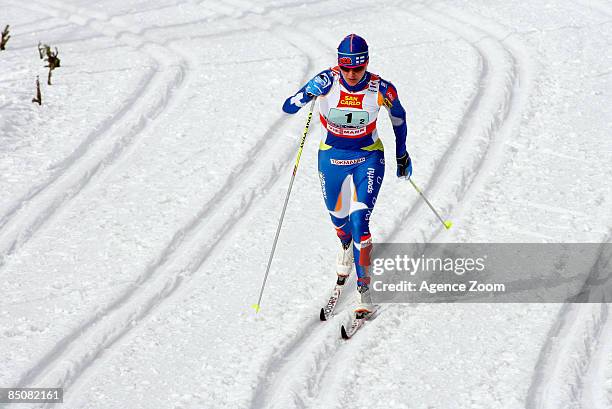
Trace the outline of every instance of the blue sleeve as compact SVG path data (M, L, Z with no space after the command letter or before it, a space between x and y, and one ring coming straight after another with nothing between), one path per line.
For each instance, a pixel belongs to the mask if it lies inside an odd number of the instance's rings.
M407 152L406 147L407 128L406 121L406 112L399 99L395 86L390 83L385 81L381 81L379 92L381 92L383 100L383 105L387 108L392 123L396 141L396 157L401 157Z
M305 91L306 85L304 85L297 93L290 97L286 99L284 103L282 108L284 112L291 114L298 112L301 107L302 107L312 100L312 96L307 95Z
M299 111L299 109L305 105L313 99L313 97L308 95L305 90L307 85L306 84L292 96L286 99L284 103L282 108L285 113L293 114ZM331 88L333 81L333 72L329 69L323 71L318 74L313 79L319 76L323 76L327 77L329 85L325 88L323 95L327 94Z

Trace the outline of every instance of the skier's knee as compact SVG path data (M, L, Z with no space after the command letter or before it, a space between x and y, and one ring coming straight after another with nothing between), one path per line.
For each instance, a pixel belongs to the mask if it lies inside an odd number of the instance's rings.
M335 227L337 235L341 241L343 243L347 243L351 241L352 237L351 233L343 228L344 227Z
M369 236L370 232L369 227L369 220L370 210L369 209L365 210L361 210L352 214L350 218L352 233L353 237L356 242L360 242L362 236Z
M342 218L338 218L332 215L332 221L336 230L336 234L343 243L347 243L351 241L352 237L351 230L351 226L349 222L349 217Z

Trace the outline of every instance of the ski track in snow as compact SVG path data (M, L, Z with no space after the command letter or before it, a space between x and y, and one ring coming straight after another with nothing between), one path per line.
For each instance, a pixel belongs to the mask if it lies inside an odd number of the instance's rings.
M160 303L175 293L183 281L190 279L218 248L215 238L230 233L258 196L251 187L257 184L262 192L283 180L281 172L293 158L293 149L286 149L280 159L271 153L282 149L270 149L270 136L280 130L286 120L279 117L248 153L246 161L228 177L224 185L172 239L166 248L128 291L65 337L18 382L19 387L41 382L66 387L74 384L101 353L112 346ZM427 184L427 193L448 199L440 204L442 212L457 217L473 195L483 186L496 158L503 152L503 140L516 130L532 74L532 68L519 41L503 34L494 23L456 12L448 13L437 5L410 8L411 13L454 33L472 45L481 58L480 84L453 140L439 161L437 169ZM189 60L164 46L164 54L173 53L178 69L168 74L159 61L157 69L142 80L129 103L89 136L46 182L31 189L0 222L0 255L10 254L28 240L68 202L97 177L99 179L138 145L138 137L150 122L169 106L177 88L184 84L189 71ZM347 344L338 338L337 318L315 329L318 319L307 322L292 341L268 361L262 380L253 397L252 408L268 407L283 393L292 394L296 407L308 407L319 393L325 408L337 406L344 386L341 375L347 366L356 364L345 356L370 345L376 337L364 336L383 329L374 320L363 329L364 334ZM601 398L589 392L602 389L589 384L603 382L595 357L610 353L610 343L602 345L597 341L612 334L609 304L565 304L542 350L528 397L528 409L542 409L556 401L548 394L560 390L568 370L572 379L567 405L576 404L575 399L583 398L583 407L603 408ZM53 2L54 7L22 5L84 25L136 48L154 52L161 44L152 44L140 33L127 32L125 27L113 27L118 19ZM265 29L297 47L314 49L311 39L282 27L272 30L264 18L269 9L241 11L244 20L254 16L264 19L243 30ZM422 238L432 240L443 230L431 230L437 222L419 201L401 214L397 227L419 218ZM292 386L305 381L309 396L304 401ZM307 50L304 77L311 71L314 57ZM571 351L579 354L578 358L555 364ZM212 203L217 203L222 215L213 219ZM225 3L253 7L254 3L233 0ZM219 10L235 14L236 9L219 4ZM238 176L248 174L247 182L233 183ZM456 181L452 170L467 169ZM152 104L144 102L150 92L155 96ZM610 10L606 5L594 5L600 11ZM389 238L399 233L399 227L389 233ZM102 141L108 135L114 135L112 142ZM442 183L451 180L451 192ZM273 169L260 169L273 162Z
M88 136L75 152L58 166L60 170L42 185L34 188L28 194L8 216L13 216L5 222L0 241L0 248L4 255L9 254L33 236L35 232L66 204L71 199L84 189L97 173L108 173L112 164L129 151L130 145L137 144L139 134L146 130L148 125L169 106L170 99L179 91L189 70L187 62L173 51L126 31L121 27L115 27L108 16L100 13L91 13L84 9L53 2L47 2L55 5L50 7L31 2L27 8L65 19L74 23L88 27L137 49L144 49L157 63L155 72L148 77L129 101L119 112L103 123L99 130ZM32 384L44 369L56 360L64 350L87 330L96 324L116 304L113 304L92 317L67 336L17 382L18 386ZM171 64L166 63L154 56L160 50L160 46L164 54L170 57ZM100 138L102 146L92 146ZM118 304L123 301L125 297L119 297ZM175 62L177 70L170 69Z
M428 182L428 192L435 192L435 197L454 198L442 208L446 215L464 205L470 191L474 191L483 185L490 166L494 166L495 159L503 152L503 140L517 130L523 105L528 96L532 71L527 54L520 42L507 39L502 30L492 22L479 20L464 14L458 19L459 10L453 10L447 14L441 7L427 5L423 8L416 6L409 9L411 13L455 34L470 44L478 54L482 65L475 94L453 139L437 164L436 171ZM347 344L338 338L338 324L341 316L309 332L312 323L303 328L296 338L280 353L271 358L265 371L266 375L254 394L251 407L256 408L276 407L273 403L280 402L284 406L283 394L290 394L295 407L342 407L342 392L349 386L342 382L342 374L347 373L347 366L354 365L354 358L347 356L356 351L365 350L380 337L370 333L383 330L373 320L367 324L362 337L358 336ZM431 229L439 222L432 215L419 213L419 208L429 212L419 201L401 214L394 224L396 228L389 233L386 241L399 233L409 220L424 220L428 222L421 230L423 241L431 241L443 228ZM305 398L290 385L298 385L306 383L307 394ZM451 192L442 192L441 181L456 188ZM452 175L458 175L457 169L465 169L458 180ZM336 340L330 343L328 333L335 334ZM382 307L380 314L384 313L387 307Z
M540 353L536 364L532 381L528 394L526 404L527 409L550 409L567 408L604 409L610 407L610 402L605 396L605 383L603 367L606 365L605 358L612 347L609 337L612 326L611 313L611 306L601 293L590 294L591 303L567 303L563 305ZM600 281L607 282L610 287L612 283L609 276L603 277L594 276L597 267L601 270L606 265L609 272L612 265L611 255L603 253L604 245L609 243L609 237L602 246L602 250L584 286L584 291L588 291L591 286Z
M112 171L112 167L116 165L138 145L139 138L147 128L169 105L172 98L179 94L190 69L185 59L174 51L139 34L131 32L128 27L117 26L108 15L98 12L91 12L81 8L50 0L45 5L32 1L25 4L11 3L16 7L41 12L91 29L128 46L143 50L155 63L155 68L141 81L133 95L117 112L99 125L96 130L89 134L73 153L57 165L55 170L48 179L33 187L9 209L7 213L0 218L0 268L4 258L14 252L25 243L64 206L94 180ZM167 57L163 59L157 58L158 53Z
M583 408L602 409L606 409L612 406L612 394L610 394L610 381L607 372L610 368L605 366L610 364L610 358L612 355L612 343L608 341L612 338L612 320L610 316L612 313L612 304L601 304L602 308L601 315L605 315L605 321L602 325L595 350L591 356L588 369L584 377L582 384L582 391L581 400ZM607 307L607 312L602 310Z
M449 7L434 6L439 15L430 21L440 24L440 16L450 24L446 28L458 35L473 46L482 58L483 68L481 82L495 84L485 88L475 99L474 111L468 111L457 132L458 138L453 142L459 144L452 148L452 158L442 158L439 165L442 169L435 173L430 184L441 189L449 185L448 181L454 181L456 187L453 192L438 191L437 195L444 197L452 193L456 203L446 211L455 219L461 219L463 209L469 208L472 197L483 188L506 152L504 148L507 141L518 132L523 111L531 91L534 74L536 70L524 45L507 33L507 29L492 21L469 15L458 9ZM460 182L452 178L457 169L464 169ZM454 163L458 161L463 162L467 156L472 160L469 165ZM431 240L445 230L439 227ZM438 178L446 183L435 184ZM460 154L455 153L459 149L466 150ZM488 75L489 79L483 78Z
M612 307L611 300L601 298L599 303L575 304L568 303L564 304L549 332L546 342L540 352L534 371L526 402L526 409L549 409L567 408L604 409L612 407L612 399L606 396L605 361L612 353ZM612 17L612 7L608 4L594 0L582 3L586 7L596 10L608 17ZM597 261L608 265L608 272L612 267L612 260L603 258L603 253ZM609 231L603 243L609 243L612 231ZM588 289L589 281L598 279L590 276L584 286ZM604 279L611 285L609 276Z
M66 388L74 383L102 352L108 349L134 327L134 323L141 320L165 299L172 295L185 279L195 274L209 257L213 255L220 238L236 228L240 220L258 195L257 191L265 191L282 179L280 173L293 158L295 152L291 146L280 158L278 154L287 143L279 138L271 138L272 134L278 133L282 126L290 118L283 115L260 137L258 142L247 154L247 159L229 175L224 185L200 210L190 222L178 231L159 257L129 289L65 337L24 375L17 384L21 386L37 384L54 385ZM299 37L281 27L270 31L270 25L264 25L264 29L293 45L292 37L300 41ZM303 74L305 80L312 69L312 58L306 53L306 64ZM224 213L222 217L211 217L213 208ZM259 30L262 22L255 21L249 30ZM236 185L239 175L249 174ZM272 163L272 169L259 169L267 166ZM309 48L307 44L300 44L300 48Z

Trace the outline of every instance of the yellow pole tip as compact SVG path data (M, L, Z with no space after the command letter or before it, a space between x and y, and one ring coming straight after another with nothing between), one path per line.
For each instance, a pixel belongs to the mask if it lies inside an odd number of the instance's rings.
M256 313L258 313L260 309L260 308L259 304L254 304L250 306L252 307L251 308L255 309Z
M452 222L449 220L448 220L444 222L444 225L447 230L451 228L452 226Z

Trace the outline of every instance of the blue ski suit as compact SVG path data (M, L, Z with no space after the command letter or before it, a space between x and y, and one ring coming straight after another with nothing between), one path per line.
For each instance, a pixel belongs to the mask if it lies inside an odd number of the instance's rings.
M387 109L392 123L396 141L396 158L406 154L406 113L399 100L395 87L378 76L367 71L359 83L354 86L347 85L338 66L318 73L325 85L323 93L319 98L319 104L321 128L321 138L318 156L318 167L323 197L337 234L344 245L353 240L353 251L358 279L358 285L369 284L370 278L370 256L372 244L369 222L383 179L385 167L384 149L376 128L377 115L381 105ZM283 106L285 112L292 114L311 101L313 97L305 92L306 85L286 100Z

